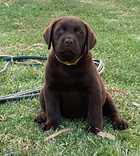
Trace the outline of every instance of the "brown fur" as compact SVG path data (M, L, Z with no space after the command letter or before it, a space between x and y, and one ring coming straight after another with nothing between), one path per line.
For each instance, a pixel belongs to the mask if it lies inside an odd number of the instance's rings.
M43 130L48 130L52 128L56 129L60 122L62 116L66 117L71 118L81 117L87 119L89 126L89 131L94 132L95 134L103 129L103 115L108 116L112 121L113 127L117 129L126 129L128 126L126 122L119 117L115 106L112 101L111 97L105 90L103 83L93 62L89 50L93 48L96 42L96 38L95 34L87 24L78 18L74 17L68 17L67 16L58 19L51 23L46 30L44 34L44 38L48 46L51 50L46 67L45 74L46 80L43 88L41 91L40 96L41 112L34 121L38 122ZM55 55L65 61L70 61L79 57L82 56L78 63L74 65L68 66L62 63L57 60Z

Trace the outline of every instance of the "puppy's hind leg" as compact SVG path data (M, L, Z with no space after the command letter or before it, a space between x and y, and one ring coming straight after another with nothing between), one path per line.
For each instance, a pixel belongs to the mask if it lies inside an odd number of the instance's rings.
M103 115L104 115L110 118L112 122L113 127L114 129L123 130L128 128L128 125L126 121L120 118L118 113L117 110L117 109L113 103L111 96L110 97L109 93L105 93L108 95L106 95L106 99L103 107Z
M45 102L44 97L44 89L45 88L41 89L39 97L39 99L41 107L41 111L40 112L34 120L34 122L37 122L39 124L43 123L47 121L47 114Z

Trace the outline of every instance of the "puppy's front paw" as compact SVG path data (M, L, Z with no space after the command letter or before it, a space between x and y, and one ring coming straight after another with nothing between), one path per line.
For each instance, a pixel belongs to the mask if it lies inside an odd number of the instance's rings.
M34 120L34 122L38 123L39 124L40 124L47 121L47 117L45 113L40 113Z
M40 126L43 131L47 131L51 129L52 127L54 131L55 130L56 130L58 126L59 125L50 121L48 121L46 122L41 124Z
M102 129L97 128L90 126L92 127L88 127L87 131L88 129L88 133L89 132L96 134L102 131L100 130Z
M114 129L120 130L124 130L128 128L128 124L125 120L121 119L118 120L113 122L112 124Z

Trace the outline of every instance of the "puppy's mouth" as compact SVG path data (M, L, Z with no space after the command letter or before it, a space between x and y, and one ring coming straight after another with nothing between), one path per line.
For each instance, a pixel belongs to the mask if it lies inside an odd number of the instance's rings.
M69 66L70 65L76 65L81 58L83 56L77 55L73 52L69 51L65 52L67 51L63 52L60 52L55 54L55 56L57 60L57 61L61 63Z
M61 54L59 54L59 57L64 61L70 61L76 59L76 57L72 52L68 51L66 52L61 52Z
M80 56L75 53L77 52L73 52L73 51L69 49L65 49L65 51L58 52L56 55L62 60L65 61L71 61L78 58Z

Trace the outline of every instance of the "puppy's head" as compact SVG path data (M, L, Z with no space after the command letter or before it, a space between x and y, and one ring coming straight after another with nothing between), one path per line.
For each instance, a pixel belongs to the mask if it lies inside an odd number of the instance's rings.
M62 60L66 61L70 61L75 59L79 57L84 53L87 52L95 46L96 40L95 34L87 24L78 18L76 17L67 16L57 19L50 24L45 31L44 35L43 35L45 40L48 45L48 49L50 49L51 45L52 45L56 55Z

